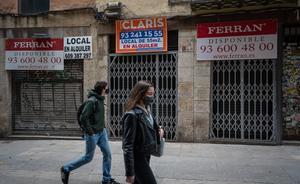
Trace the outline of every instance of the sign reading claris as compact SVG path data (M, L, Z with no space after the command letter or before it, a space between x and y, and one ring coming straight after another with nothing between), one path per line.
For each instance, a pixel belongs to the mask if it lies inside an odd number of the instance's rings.
M148 52L152 52L167 51L167 22L166 17L160 17L156 18L137 19L129 20L116 20L116 53L125 53Z
M265 20L253 20L243 21L227 22L209 23L197 24L197 60L225 60L248 59L272 59L277 58L277 19L267 19Z

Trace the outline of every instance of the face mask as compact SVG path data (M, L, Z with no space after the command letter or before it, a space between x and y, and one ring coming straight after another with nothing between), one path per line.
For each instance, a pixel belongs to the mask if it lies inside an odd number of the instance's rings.
M154 96L145 96L143 99L145 106L147 106L151 105L154 101Z
M109 89L105 89L105 93L108 94L109 93Z

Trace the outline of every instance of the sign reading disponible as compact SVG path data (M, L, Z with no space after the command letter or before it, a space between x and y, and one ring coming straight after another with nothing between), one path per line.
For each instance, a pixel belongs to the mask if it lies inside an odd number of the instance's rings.
M67 59L91 59L92 57L92 36L82 36L80 37L64 37L64 58Z
M272 59L277 58L277 20L273 19L269 19L265 20L259 20L228 22L209 23L197 24L197 60L229 60L252 59Z
M157 18L138 19L128 20L116 20L116 53L126 53L149 52L156 52L167 51L167 22L166 17L161 17Z
M63 47L63 39L46 39L42 38L38 39L26 38L22 38L18 39L7 39L5 45L6 52L5 53L5 69L8 70L64 70L64 65L63 54L64 56Z

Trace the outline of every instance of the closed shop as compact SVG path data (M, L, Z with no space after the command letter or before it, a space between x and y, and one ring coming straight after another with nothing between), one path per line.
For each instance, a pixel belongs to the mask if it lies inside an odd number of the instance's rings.
M177 51L178 47L178 31L168 31L168 38L169 52L161 53L162 52L154 53L130 54L113 54L114 50L114 42L115 44L114 36L111 36L111 44L109 62L109 85L110 91L109 102L110 106L109 121L111 136L115 138L122 138L122 130L121 119L124 112L124 105L132 88L138 81L143 80L151 81L156 86L155 102L152 106L152 112L158 124L164 127L167 140L172 141L176 141L177 115L177 94L178 96L177 87L177 71L178 55Z
M198 25L198 53L197 58L200 60L212 60L211 67L211 117L209 138L213 141L248 142L251 143L276 143L279 130L279 121L277 117L279 113L277 97L278 93L277 88L279 84L277 78L279 64L278 60L277 43L277 19L258 19L256 20L248 20L224 22L204 23Z
M277 125L277 121L274 115L276 110L275 91L274 84L276 83L274 75L275 75L274 67L276 60L231 60L229 61L214 61L212 69L212 78L213 82L212 87L212 116L210 136L212 140L219 140L253 142L274 142Z
M12 116L13 124L13 130L16 132L22 132L38 134L63 134L65 135L78 134L78 127L76 115L77 109L83 101L83 60L64 60L64 71L12 71L13 87L13 118Z

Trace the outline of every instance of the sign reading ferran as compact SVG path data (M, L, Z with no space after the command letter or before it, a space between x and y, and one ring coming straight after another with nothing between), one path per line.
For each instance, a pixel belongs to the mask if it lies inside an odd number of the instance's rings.
M261 19L259 20L250 20L244 21L226 22L202 23L197 25L197 60L234 60L257 59L277 59L277 19Z
M57 38L39 38L35 39L31 38L18 38L16 39L7 39L5 43L5 69L8 70L64 70L63 49L63 39Z

